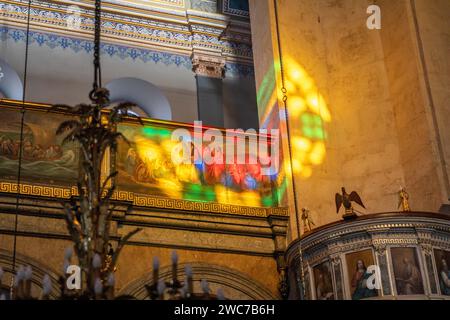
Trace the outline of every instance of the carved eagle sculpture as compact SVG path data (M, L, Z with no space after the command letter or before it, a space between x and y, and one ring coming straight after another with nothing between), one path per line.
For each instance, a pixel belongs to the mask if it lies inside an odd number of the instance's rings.
M356 213L354 211L352 204L353 201L362 207L365 208L365 207L360 197L356 191L352 191L349 195L346 191L344 187L342 187L342 194L336 193L335 198L337 213L339 213L339 211L342 205L343 205L345 209L345 213L343 216L344 219L356 217Z

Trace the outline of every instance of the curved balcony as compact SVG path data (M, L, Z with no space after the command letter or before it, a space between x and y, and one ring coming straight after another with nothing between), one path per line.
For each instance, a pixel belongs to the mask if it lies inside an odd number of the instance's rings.
M340 221L317 228L295 241L288 247L286 255L289 268L290 299L298 299L302 282L305 289L305 299L323 300L398 299L450 299L450 272L448 266L450 262L450 216L443 214L423 212L393 212L365 215L349 221ZM301 270L299 261L300 251L303 264L303 271ZM300 280L303 272L304 281Z

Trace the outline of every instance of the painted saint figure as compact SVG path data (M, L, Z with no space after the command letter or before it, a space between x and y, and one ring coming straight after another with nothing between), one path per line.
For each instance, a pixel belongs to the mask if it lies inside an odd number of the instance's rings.
M363 260L358 260L356 264L356 270L353 276L351 281L352 291L352 300L358 300L366 298L373 297L377 296L377 293L375 289L369 289L367 286L367 281L371 274L367 272L367 269Z
M325 262L315 268L314 269L315 286L316 296L316 300L334 300L334 295L329 263Z
M441 259L441 269L439 275L440 285L442 294L445 295L450 295L450 271L448 267L447 263L445 259Z
M423 289L421 281L421 275L419 270L417 266L411 262L408 258L403 258L403 268L401 278L397 277L396 280L399 285L397 289L399 294L406 295L423 294Z

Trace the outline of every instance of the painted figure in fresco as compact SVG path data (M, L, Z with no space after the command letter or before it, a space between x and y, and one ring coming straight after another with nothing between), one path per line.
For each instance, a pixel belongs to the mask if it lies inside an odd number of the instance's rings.
M441 291L443 295L450 295L450 272L448 266L448 265L445 259L442 259L441 263L441 269L439 275L439 276Z
M60 145L52 145L45 147L39 144L35 144L29 139L23 139L23 159L29 161L51 161L60 159L63 155L63 151ZM13 141L12 139L4 137L0 137L0 155L12 160L17 160L19 156L20 142L19 140Z
M402 212L407 212L411 211L409 204L409 195L406 191L404 187L401 187L399 193L399 201L398 208L400 208Z
M132 176L134 175L135 167L136 169L137 159L137 154L134 148L129 148L127 154L125 165L125 168L128 174L129 174Z
M356 269L351 281L352 291L352 300L358 300L371 297L377 296L377 292L373 289L369 289L367 286L367 279L372 275L366 271L367 269L363 260L358 260L356 264Z
M403 258L403 268L401 272L401 277L396 277L398 294L405 295L411 295L424 293L423 292L421 280L421 275L419 270L417 266L407 258Z
M318 269L316 275L317 273L316 288L316 296L317 300L332 300L333 298L333 291L331 285L331 280L325 276L325 272L321 269Z
M1 137L0 140L0 155L3 155L9 158L13 158L17 157L17 152L15 151L15 147L12 140L8 138L5 137Z

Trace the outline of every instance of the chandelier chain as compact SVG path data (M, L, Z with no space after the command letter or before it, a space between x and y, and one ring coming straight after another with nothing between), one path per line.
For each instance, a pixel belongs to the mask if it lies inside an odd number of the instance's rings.
M100 62L100 48L101 26L101 0L95 0L95 12L94 33L95 31L94 38L94 78L93 89L90 94L91 100L95 100L96 94L95 94L98 89L102 87L101 67Z

